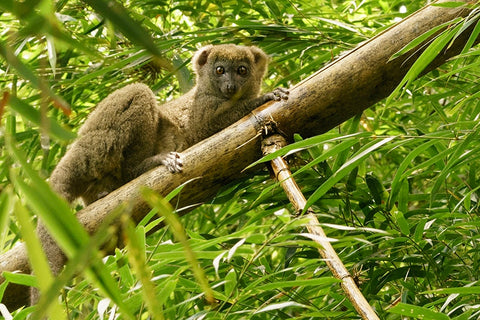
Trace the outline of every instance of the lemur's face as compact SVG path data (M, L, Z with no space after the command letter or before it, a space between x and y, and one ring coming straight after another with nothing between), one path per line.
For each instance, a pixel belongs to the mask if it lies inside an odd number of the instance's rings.
M218 60L212 64L210 72L211 77L209 77L213 87L218 90L218 94L228 99L232 99L236 100L242 97L246 89L248 89L248 85L252 80L252 70L248 61Z

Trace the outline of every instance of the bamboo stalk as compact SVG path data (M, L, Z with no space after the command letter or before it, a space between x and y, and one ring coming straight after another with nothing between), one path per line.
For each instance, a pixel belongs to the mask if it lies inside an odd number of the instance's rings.
M287 162L280 156L271 160L270 165L277 181L279 181L289 200L293 205L298 214L305 212L305 216L308 221L306 226L309 233L313 235L312 239L320 245L319 252L334 276L341 281L341 287L356 310L360 314L363 319L374 320L379 318L357 286L353 278L335 251L311 208L305 210L305 206L307 202L303 194L292 176ZM282 135L278 133L273 122L265 124L263 131L263 138L261 147L263 155L271 154L286 145L286 140Z

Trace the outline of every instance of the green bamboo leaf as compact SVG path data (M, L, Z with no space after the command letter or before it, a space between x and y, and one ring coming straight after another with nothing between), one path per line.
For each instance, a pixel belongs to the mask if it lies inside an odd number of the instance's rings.
M164 219L165 218L161 216L157 219L152 221L153 217L158 214L158 209L154 208L146 215L145 215L139 223L136 224L139 226L143 226L147 229L146 230L147 233L158 226ZM184 187L193 181L194 181L200 178L192 178L183 183L170 192L169 194L165 196L166 201L170 201L180 194ZM195 206L195 204L192 205Z
M224 284L225 289L225 293L224 293L226 297L232 297L232 296L234 293L234 291L237 286L237 276L235 270L231 269L227 274L225 277L225 286Z
M33 187L22 180L22 178L12 173L12 179L18 191L22 193L28 201L28 205L40 216L59 243L64 250L69 253L73 253L80 244L88 238L86 231L81 227L69 210L62 212L55 208L55 203L60 204L59 198L53 202L48 203L49 193L49 187L43 190L38 187Z
M449 46L450 47L457 38L463 33L469 29L475 24L479 21L480 15L479 11L476 14L472 16L468 16L468 17L464 19L460 29L458 30ZM469 39L462 50L461 53L465 53L468 49L466 49L470 39ZM471 33L469 38L471 38L472 34ZM472 31L475 32L475 31L476 30Z
M210 286L203 270L198 264L196 256L189 243L188 242L188 237L180 221L174 212L171 206L165 198L161 197L152 191L147 189L143 189L142 192L144 198L151 207L156 208L161 215L164 216L166 221L172 230L174 234L184 248L185 252L185 256L190 264L194 275L200 286L204 292L207 300L212 301L213 299L213 291Z
M305 206L305 210L310 207L324 195L339 181L348 174L353 168L357 166L374 151L381 147L392 140L396 137L390 137L377 141L375 140L370 142L357 152L351 159L346 162L330 177L318 188L315 191L309 198Z
M359 142L355 139L343 141L333 147L329 149L318 157L307 164L292 174L295 176L305 171L310 169L321 162L329 158L338 154L344 150L350 149L354 145ZM255 201L254 204L260 201L268 195L270 195L275 188L278 188L278 183L271 186L264 188L260 194ZM287 146L271 154L272 155L277 155L287 151L288 150L298 150L298 148L290 148ZM259 160L272 158L268 155L263 158ZM332 141L331 139L327 141Z
M114 0L82 0L93 8L104 17L110 20L129 40L146 48L148 51L157 56L161 56L161 53L152 38L139 22L132 19L127 10L123 6L123 5Z
M254 314L262 313L263 312L267 312L275 310L279 310L287 308L295 307L300 308L308 308L307 306L302 304L291 301L288 302L272 303L254 312Z
M422 162L412 168L405 171L403 175L403 179L409 176L413 173L419 170L422 170L431 166L435 164L435 165L440 161L442 161L452 153L453 153L455 149L453 148L449 148L440 152L434 156L425 161Z
M382 184L378 179L376 176L371 173L370 173L365 176L365 181L374 201L377 205L381 205L383 200L388 196L385 189Z
M68 224L68 221L72 222L74 220L68 219L57 219L55 213L59 211L54 209L51 204L46 203L43 196L47 196L47 193L40 189L31 186L23 181L22 178L12 173L12 180L16 188L28 201L28 205L40 216L59 243L63 250L70 254L74 252L80 244L82 240L81 239L85 240L87 236L85 230L81 231L78 227L78 222L73 224L73 226ZM69 211L59 213L63 216L71 215L73 217ZM71 230L75 230L77 232L72 237Z
M436 143L439 141L431 140L423 143L410 152L408 154L398 167L394 177L391 184L391 191L387 203L387 208L391 208L397 197L399 193L406 169L412 164L414 159Z
M413 40L397 52L389 59L389 61L393 60L407 53L416 48L426 41L434 35L439 31L444 29L449 26L452 22L447 22L437 26L426 32L421 35Z
M471 309L469 310L468 310L462 314L456 317L452 318L452 320L466 320L471 319L471 316L475 310Z
M425 307L418 306L402 303L400 303L388 310L388 312L405 316L412 318L416 318L428 320L449 320L450 318L446 315L442 313L437 312Z
M23 274L16 272L3 272L2 274L7 282L9 282L19 284L26 286L38 286L37 280L36 280L35 276L34 276L30 274Z
M352 192L356 190L357 188L357 178L359 169L357 166L355 169L354 167L350 173L349 174L346 183L346 187L347 191Z
M312 146L307 149L307 150L311 158L315 159L316 158L320 157L323 152L323 148L320 146ZM301 135L296 134L294 134L294 141L297 142L305 140L300 136Z
M449 2L445 1L446 2L434 3L431 5L433 6L449 8L456 8L467 5L463 2L457 2L453 1Z
M454 151L450 156L446 165L441 172L437 175L435 183L432 189L430 202L433 203L434 197L443 183L445 183L445 180L451 172L453 167L459 163L466 160L475 153L480 151L479 147L472 150L466 152L467 148L472 146L473 141L477 138L480 131L480 125L475 130L467 135L465 139L458 144L450 148L450 149Z
M463 205L467 211L470 211L471 209L471 201L472 195L474 195L480 188L480 186L478 186L476 187L465 194L458 202L453 211L455 211L459 210L459 208L463 203Z
M448 79L457 74L468 71L469 70L474 70L480 65L480 61L475 61L462 66L460 66L460 60L458 57L454 66L450 72L447 72L442 74L435 79L437 80L444 79ZM456 113L452 109L450 113ZM475 97L475 93L471 96ZM479 30L480 32L480 27ZM457 108L459 107L458 105Z
M21 166L23 170L32 182L31 184L27 184L22 177L19 177L16 173L12 171L12 179L16 187L25 194L28 205L34 209L37 215L39 215L53 234L60 244L64 245L63 249L67 252L74 252L79 245L87 242L88 236L86 232L76 219L67 203L63 200L53 191L45 180L40 177L27 161L23 153L19 150L10 142L7 146L10 153Z
M107 242L111 239L112 231L110 227L114 221L118 221L119 217L125 210L125 206L120 206L111 213L106 218L100 225L97 232L89 238L87 243L76 251L73 256L69 257L67 264L61 273L57 276L55 281L45 294L50 299L47 301L41 299L37 307L40 310L39 319L44 319L43 310L45 309L46 303L58 296L58 292L79 272L85 272L88 280L114 303L118 306L123 316L127 319L134 319L130 308L123 300L120 293L121 291L116 282L110 274L111 270L107 269L105 265L100 258L102 258L98 251L98 246Z
M397 96L402 88L409 86L411 82L415 80L421 73L438 55L448 44L454 37L455 35L461 27L461 24L457 24L455 28L445 31L436 37L428 47L424 51L414 63L409 70L405 76L394 90L387 99L386 103L389 104L393 98L393 97Z
M56 52L54 38L50 36L48 36L46 37L47 45L47 53L50 66L52 70L53 75L55 76L56 74L57 55Z
M461 53L464 54L468 52L472 47L480 34L480 19L479 19L476 24L474 28L474 29L470 35L470 36Z
M128 250L127 258L135 271L135 273L142 284L142 293L149 311L153 319L164 319L162 307L157 298L156 291L152 278L153 273L149 266L146 264L145 245L145 232L143 227L135 228L131 220L125 215L122 218L123 229L126 234L126 243Z
M410 227L402 212L398 210L395 208L394 207L391 211L391 212L393 219L399 227L401 232L405 235L409 235L410 233Z
M17 201L15 204L15 213L20 225L22 234L25 241L31 266L36 276L41 292L45 292L54 280L54 278L51 272L45 255L39 240L35 235L35 228L26 209ZM41 311L52 319L66 319L58 300L53 300L48 307L44 310ZM36 318L34 314L32 318Z
M410 189L408 181L405 179L402 181L398 196L398 207L399 211L404 212L406 212L405 213L409 211L409 199Z
M110 72L114 72L120 69L125 68L131 63L145 56L146 54L143 49L138 52L138 50L126 50L123 54L130 54L126 58L122 58L106 66L94 71L89 72L83 75L76 78L73 84L75 86L79 86L83 84L88 83L93 80L97 78L101 77Z
M300 174L300 173L310 169L322 162L332 157L349 152L354 145L358 144L359 140L355 138L351 139L348 139L339 143L332 147L328 149L322 154L318 157L314 159L306 165L301 168L294 173L294 175Z
M426 223L428 222L428 219L426 218L419 221L415 227L414 236L413 238L416 243L418 243L423 239L423 235Z
M356 25L349 25L345 23L335 20L328 19L324 18L319 18L319 20L333 25L344 29L354 33L359 33L358 29L354 26Z
M358 132L359 125L361 118L362 114L358 114L353 118L349 121L349 125L346 129L346 134L349 135L354 134ZM350 150L346 149L340 152L339 152L332 166L332 171L336 171L342 165L343 165L347 158L350 151Z
M318 144L332 143L340 140L355 139L370 137L373 133L366 132L356 133L349 135L342 135L335 133L330 132L322 135L316 136L293 143L286 146L281 149L263 157L250 165L246 169L250 168L261 163L267 162L279 156L283 156L306 149L310 147L320 145Z
M55 138L59 140L67 141L71 141L75 138L75 134L62 128L57 122L50 118L46 118L46 123L42 122L42 117L39 110L34 108L24 101L17 97L11 96L9 99L9 103L12 108L26 119L39 126L40 127L46 126L46 130Z
M7 234L9 222L9 217L12 211L12 202L13 196L11 187L10 187L0 193L0 248L3 248Z
M47 259L43 251L40 243L37 237L35 237L35 228L34 228L27 210L17 201L15 204L15 213L20 224L20 229L23 235L29 255L30 262L34 272L37 275L39 287L45 291L53 280L53 276L48 265Z
M14 68L15 68L20 75L38 89L44 92L45 96L51 97L53 101L55 106L61 109L67 115L71 113L70 107L65 100L55 94L47 84L40 78L14 54L10 48L0 39L0 55L4 57L7 62Z
M42 218L45 222L45 224L62 249L66 252L69 257L74 259L75 256L82 252L82 248L90 248L88 235L72 214L71 219L66 219L69 223L59 224L52 214L44 203L41 203L43 199L41 190L35 190L13 175L15 184L16 184L21 192L25 194L30 204ZM115 282L98 258L94 259L86 273L94 283L116 303L125 314L126 317L131 319L130 312L121 301L118 288L116 288ZM76 233L69 233L68 230L77 230ZM62 217L68 217L68 214L62 213Z
M301 279L290 281L278 281L271 283L256 286L256 289L261 290L274 290L283 288L302 287L306 287L310 286L317 287L329 286L342 281L333 277L322 277L318 278L307 279L303 280Z
M175 290L177 283L176 277L171 277L174 279L168 280L162 286L157 296L158 302L160 305L164 305L167 301L168 299Z
M70 259L73 258L83 248L88 247L90 238L85 230L72 213L66 202L61 199L52 191L48 185L36 172L26 160L22 152L14 147L11 141L7 144L8 149L16 161L20 163L23 170L33 183L28 184L12 170L11 175L14 184L21 193L26 195L25 199L27 203L44 222L45 225L54 238ZM120 297L118 288L110 274L105 270L101 261L98 258L93 260L92 264L87 271L87 275L99 286L101 290L109 296L119 307L127 318L134 319Z
M476 295L480 294L480 286L469 286L471 287L463 286L465 287L461 287L443 288L425 291L424 293L433 294L450 294L471 295Z

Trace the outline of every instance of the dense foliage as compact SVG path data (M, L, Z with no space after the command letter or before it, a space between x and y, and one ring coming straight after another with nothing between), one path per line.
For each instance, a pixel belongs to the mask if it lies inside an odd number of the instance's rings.
M160 196L146 190L144 196L153 208L151 217L160 212L160 219L134 227L120 207L116 215L122 222L121 236L127 245L101 261L98 246L117 232L105 225L91 240L74 222L70 208L51 192L45 181L92 108L112 90L137 81L148 83L162 101L176 97L193 85L189 58L202 44L231 42L258 45L273 57L264 89L294 85L338 56L424 6L429 1L344 1L306 0L296 1L132 1L80 0L2 0L0 7L0 253L7 251L20 241L26 241L38 277L4 274L8 280L0 287L0 298L8 281L29 284L36 283L43 289L53 288L37 308L51 318L90 319L106 317L172 319L355 319L359 317L317 252L316 244L304 235L303 218L292 216L292 209L281 190L264 170L224 187L215 198L179 219ZM479 159L480 69L478 46L473 46L442 67L412 82L402 91L324 135L312 138L309 148L298 151L296 179L308 198L313 196L315 210L341 259L354 275L363 293L382 319L478 319L480 315ZM41 256L34 230L33 216L41 216L73 257L60 278L53 279ZM23 319L36 309L31 307L21 310L0 310L5 318ZM146 237L148 231L165 218L170 226ZM469 21L475 26L479 15L475 10ZM377 146L365 157L363 152L373 145ZM327 182L342 176L331 188ZM217 303L209 304L211 293Z

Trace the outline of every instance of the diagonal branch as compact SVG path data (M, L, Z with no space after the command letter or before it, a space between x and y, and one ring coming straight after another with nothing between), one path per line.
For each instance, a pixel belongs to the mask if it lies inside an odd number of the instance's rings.
M322 69L290 90L289 100L285 101L267 103L228 128L184 151L184 172L180 174L171 174L163 167L159 167L141 176L84 209L78 212L78 218L89 232L94 232L109 213L121 203L129 203L135 220L139 222L150 209L140 195L139 188L145 186L165 195L186 181L195 179L184 188L177 200L180 207L206 201L215 195L220 187L240 176L243 169L249 164L260 158L260 141L258 133L264 120L272 118L279 124L279 129L289 137L299 132L304 138L323 133L354 116L389 95L400 82L422 50L410 52L389 62L390 57L414 39L435 27L459 17L468 15L469 11L461 8L445 8L433 6L427 6L353 50L346 55ZM11 271L29 272L28 259L24 248L21 244L0 256L0 272ZM452 45L432 62L428 69L431 70L442 64L448 59L461 51L469 36L469 32L464 32ZM27 289L16 286L9 286L2 302L11 308L22 305L26 300ZM456 0L463 3L468 0Z
M279 182L289 200L298 213L305 211L306 227L309 233L307 236L319 245L318 251L334 276L338 279L345 294L361 317L366 320L379 320L377 315L356 284L353 278L337 254L320 224L314 211L310 208L306 208L307 201L302 192L293 178L286 160L279 156L270 161L270 166L274 174L275 180ZM271 154L287 145L285 138L278 132L274 123L266 123L263 131L262 150L263 155Z

